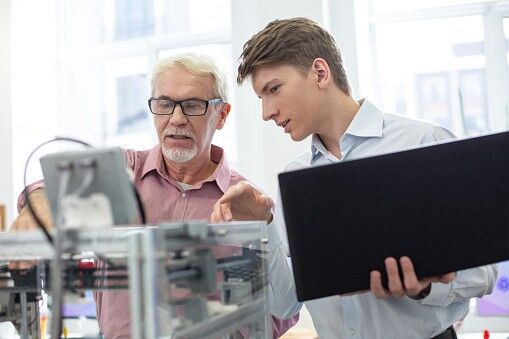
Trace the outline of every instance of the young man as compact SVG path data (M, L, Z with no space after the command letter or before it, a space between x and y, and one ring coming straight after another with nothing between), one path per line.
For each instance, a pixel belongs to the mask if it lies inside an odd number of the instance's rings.
M151 149L142 151L126 150L127 165L134 171L134 183L139 192L146 211L147 222L153 224L164 222L181 222L187 220L206 220L210 216L214 204L226 191L229 187L245 179L230 167L221 148L212 144L212 139L215 132L223 127L230 110L227 95L227 85L225 76L208 57L191 54L183 54L161 60L154 68L151 82L152 96L149 101L149 107L153 115L155 129L159 143ZM130 313L128 292L94 292L99 326L104 336L109 339L130 337ZM51 219L47 202L40 183L32 186L31 200L47 224ZM28 210L22 208L23 202L21 198L18 205L20 214L13 224L14 229L25 229L35 227ZM291 319L280 320L273 317L273 338L279 337L297 322L298 314ZM223 252L219 255L232 255Z
M400 150L404 148L452 138L452 133L439 126L383 113L367 100L355 101L352 97L339 50L332 36L313 21L303 18L273 21L248 41L244 46L238 71L238 84L251 75L254 92L262 100L263 120L272 120L296 141L301 141L312 134L311 149L290 163L287 170L327 164ZM386 258L385 265L388 276L388 291L382 287L380 272L374 270L370 276L371 292L344 296L336 296L305 302L320 338L456 338L452 325L467 314L470 297L480 297L492 291L497 272L495 266L485 266L418 281L410 257ZM283 318L295 314L301 307L296 298L292 275L286 261L287 257L284 220L279 202L272 215L272 200L245 181L230 188L214 207L212 221L247 220L264 219L269 225L269 266L273 294L272 313ZM398 273L398 261L401 266L403 280Z

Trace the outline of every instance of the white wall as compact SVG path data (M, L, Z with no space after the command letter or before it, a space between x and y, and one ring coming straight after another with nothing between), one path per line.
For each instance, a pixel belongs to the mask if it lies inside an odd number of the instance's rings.
M356 98L359 94L358 59L358 51L356 38L357 36L356 17L354 9L356 10L361 2L366 2L366 0L357 0L354 7L354 0L323 0L327 2L328 11L325 21L325 28L329 30L333 35L341 50L344 65L349 79L353 97Z
M57 105L56 76L58 69L58 65L56 57L56 42L58 38L56 31L57 19L56 0L35 1L27 0L12 1L11 26L13 36L12 45L12 60L11 64L12 76L12 129L13 171L14 179L11 179L13 190L13 208L17 196L23 188L23 183L21 178L27 157L36 146L54 136L57 129L57 113L55 109ZM28 182L42 178L37 156L30 163L27 178Z
M2 0L0 3L0 95L0 157L1 161L0 170L0 203L6 205L7 215L7 221L11 220L13 204L12 201L13 190L12 181L13 174L12 165L12 126L11 95L12 91L11 86L11 0Z

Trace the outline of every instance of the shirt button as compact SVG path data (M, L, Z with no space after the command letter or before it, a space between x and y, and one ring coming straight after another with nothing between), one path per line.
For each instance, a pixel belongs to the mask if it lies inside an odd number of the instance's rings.
M184 192L182 192L181 197L185 198L186 197L186 193Z
M349 331L349 334L352 336L354 336L356 333L355 329L351 328Z

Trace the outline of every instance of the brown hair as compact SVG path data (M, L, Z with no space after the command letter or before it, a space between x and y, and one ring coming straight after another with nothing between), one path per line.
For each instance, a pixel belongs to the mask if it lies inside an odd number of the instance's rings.
M331 34L321 27L315 22L307 18L298 17L293 19L274 20L244 44L243 51L239 59L240 63L238 70L237 83L241 84L247 77L251 75L257 66L287 64L295 67L306 74L316 58L323 58L328 64L331 70L333 81L345 94L350 95L350 87L342 61L340 50Z

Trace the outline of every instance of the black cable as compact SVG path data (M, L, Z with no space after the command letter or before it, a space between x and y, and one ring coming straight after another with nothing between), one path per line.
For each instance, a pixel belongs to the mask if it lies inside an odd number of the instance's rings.
M27 171L29 162L34 153L42 147L50 143L57 141L68 141L77 143L83 145L87 147L93 147L92 145L78 139L67 137L56 137L52 139L47 141L46 141L39 145L31 152L26 161L24 171L24 181L23 179L25 202L27 207L35 221L38 226L42 231L50 244L54 245L54 242L47 229L47 225L44 225L42 221L38 216L30 201L28 189L26 179ZM145 210L138 191L134 184L132 184L133 190L134 191L142 224L146 224L146 215Z
M138 191L133 183L132 185L135 195L137 202L139 212L141 220L141 222L144 226L146 223L146 215L143 203L142 204L141 198Z
M28 165L33 154L37 151L42 147L50 143L57 141L69 141L78 143L88 147L93 147L87 143L77 139L66 137L56 137L52 139L47 141L46 141L39 145L31 152L26 161L24 171L24 179L23 181L24 185L24 189L25 203L29 210L36 223L45 235L49 243L54 246L54 242L47 229L48 226L44 224L37 214L30 201L29 196L28 188L26 180Z

